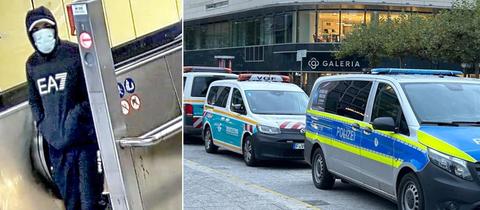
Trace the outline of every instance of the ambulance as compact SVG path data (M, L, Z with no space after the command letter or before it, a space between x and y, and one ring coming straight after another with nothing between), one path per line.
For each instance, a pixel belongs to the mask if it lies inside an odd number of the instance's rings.
M433 209L464 210L480 210L480 80L457 77L463 72L444 70L397 69L373 69L370 74L344 75L318 78L311 93L307 112L304 155L306 160L312 167L312 179L315 186L320 189L332 189L337 178L355 184L395 202L401 210L428 210Z
M210 84L216 80L229 79L237 79L239 75L232 74L230 68L194 66L184 66L183 83L183 89L184 127L184 134L189 135L199 135L202 131L202 122L203 108L207 91Z
M305 114L308 101L308 97L304 91L296 85L289 83L290 78L286 76L271 75L243 74L236 80L220 80L212 83L207 93L203 121L203 130L202 135L207 153L214 153L220 147L243 155L243 159L248 166L255 166L259 161L269 159L303 159L305 118Z

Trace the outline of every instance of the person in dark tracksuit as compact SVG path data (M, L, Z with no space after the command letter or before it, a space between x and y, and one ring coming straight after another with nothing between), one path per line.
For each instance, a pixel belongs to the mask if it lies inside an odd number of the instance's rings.
M103 187L103 174L98 172L97 157L98 146L82 68L78 45L59 39L58 35L57 24L51 12L46 7L39 7L28 12L26 16L26 26L29 39L35 51L28 59L26 63L27 80L29 92L29 103L31 107L34 119L40 132L48 143L50 160L53 167L53 179L59 190L67 210L92 210L103 209L99 204Z

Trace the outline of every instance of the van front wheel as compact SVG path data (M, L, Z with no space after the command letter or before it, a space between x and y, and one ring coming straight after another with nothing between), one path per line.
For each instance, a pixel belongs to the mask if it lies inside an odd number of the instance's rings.
M218 149L218 146L214 145L213 140L213 139L210 128L207 128L204 133L204 137L203 135L204 141L205 151L208 153L216 153Z
M424 210L424 202L423 191L421 186L416 176L412 173L409 173L402 177L399 187L399 191L397 194L398 206L399 210Z
M312 163L312 176L315 187L319 189L325 189L323 190L331 189L333 188L335 181L335 177L328 171L325 159L322 150L319 148L317 148L314 153Z

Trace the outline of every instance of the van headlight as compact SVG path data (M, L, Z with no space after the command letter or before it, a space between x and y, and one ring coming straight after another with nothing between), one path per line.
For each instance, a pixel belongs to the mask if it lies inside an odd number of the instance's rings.
M281 132L279 128L263 125L258 125L258 129L261 133L270 134L280 134Z
M467 166L467 161L463 160L444 154L432 149L428 149L428 155L431 162L435 165L449 172L450 173L459 177L466 180L473 181L473 178Z

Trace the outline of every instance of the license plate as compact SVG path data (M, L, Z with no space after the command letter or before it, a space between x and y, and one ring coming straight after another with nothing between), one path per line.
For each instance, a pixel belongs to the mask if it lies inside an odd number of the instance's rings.
M300 149L304 149L304 143L297 143L293 144L293 149L297 149L295 150Z

